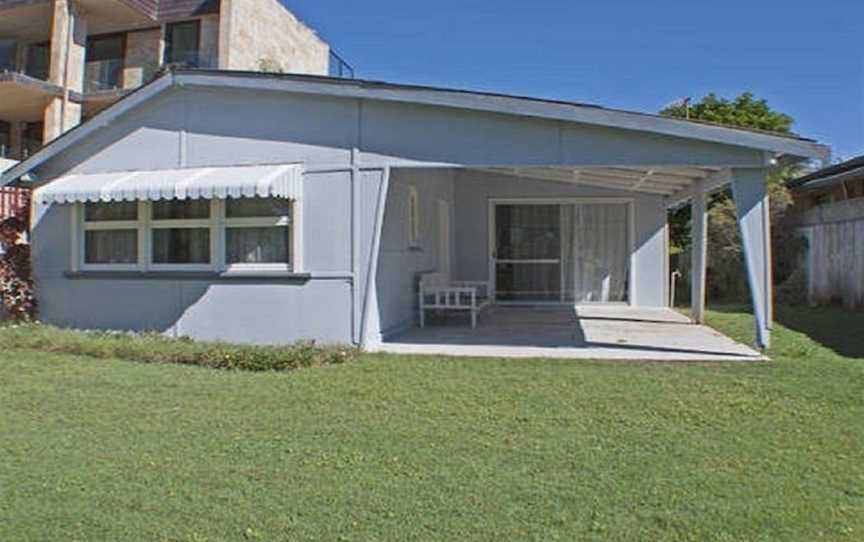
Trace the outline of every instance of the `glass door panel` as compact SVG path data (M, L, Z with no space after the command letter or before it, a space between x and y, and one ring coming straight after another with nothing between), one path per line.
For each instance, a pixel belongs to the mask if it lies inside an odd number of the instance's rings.
M628 205L622 204L589 203L562 206L562 217L564 244L563 259L564 299L569 302L582 303L599 303L624 302L628 300L630 251Z
M562 268L561 251L561 215L560 204L502 204L495 206L495 249L493 254L496 284L496 299L500 302L561 302L562 293L561 272Z

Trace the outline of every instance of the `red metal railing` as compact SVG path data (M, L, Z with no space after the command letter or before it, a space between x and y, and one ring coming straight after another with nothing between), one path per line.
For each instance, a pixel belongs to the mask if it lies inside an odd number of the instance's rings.
M20 208L28 206L30 202L30 194L31 190L27 188L7 187L0 187L0 220L14 216Z

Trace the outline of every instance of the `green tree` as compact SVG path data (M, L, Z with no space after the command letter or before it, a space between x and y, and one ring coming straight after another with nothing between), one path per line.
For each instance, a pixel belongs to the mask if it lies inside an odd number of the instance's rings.
M688 118L688 109L690 119L730 126L787 134L791 133L794 120L788 115L772 110L765 99L756 99L752 93L746 92L731 100L722 98L711 92L698 102L688 105L681 103L663 109L660 114L666 116L684 118Z
M740 300L746 298L748 290L745 276L741 271L743 260L734 202L729 189L711 195L708 203L709 231L708 295L711 299ZM731 101L711 93L694 104L681 103L662 109L661 115L742 128L785 134L791 134L794 121L789 115L773 110L764 99L756 99L752 93L746 92ZM772 240L775 282L780 283L793 278L796 262L803 243L795 237L793 229L786 226L787 209L793 203L785 182L799 173L796 167L775 169L768 176L768 191L771 204ZM670 214L670 236L673 254L691 249L691 210L688 204ZM682 297L686 298L689 292L684 291Z

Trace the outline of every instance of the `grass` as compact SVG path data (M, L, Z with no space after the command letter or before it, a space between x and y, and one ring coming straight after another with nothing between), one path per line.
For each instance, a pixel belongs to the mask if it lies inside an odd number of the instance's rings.
M701 540L861 540L864 536L864 360L844 357L799 332L778 326L770 364L676 364L611 363L540 360L479 360L368 355L358 363L274 373L219 371L186 366L144 364L8 349L0 357L0 540ZM750 334L750 317L728 310L709 314L713 326L744 341ZM833 332L837 345L861 317L826 310L818 336ZM777 316L782 321L805 315L789 308Z

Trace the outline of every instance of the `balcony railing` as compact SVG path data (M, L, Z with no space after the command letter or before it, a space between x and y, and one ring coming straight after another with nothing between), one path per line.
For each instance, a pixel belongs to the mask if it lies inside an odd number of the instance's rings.
M216 55L211 51L189 51L177 52L166 56L164 64L167 66L175 66L183 68L192 68L209 69L217 67Z
M90 92L122 88L124 63L123 59L106 59L108 60L94 61L87 62L85 67L84 92Z
M23 161L41 149L43 145L41 141L34 140L25 137L22 141L22 148L14 151L7 143L0 142L0 158L5 159Z
M353 67L347 63L344 59L331 49L330 51L329 66L329 76L337 78L354 79L355 75Z

